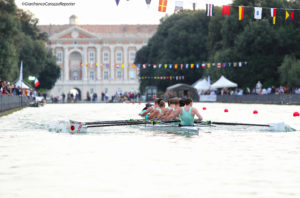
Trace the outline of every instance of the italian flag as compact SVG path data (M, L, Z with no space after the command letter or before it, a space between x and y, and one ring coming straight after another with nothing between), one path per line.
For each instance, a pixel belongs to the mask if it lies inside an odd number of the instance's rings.
M36 87L40 85L40 84L37 78L35 78L34 85Z

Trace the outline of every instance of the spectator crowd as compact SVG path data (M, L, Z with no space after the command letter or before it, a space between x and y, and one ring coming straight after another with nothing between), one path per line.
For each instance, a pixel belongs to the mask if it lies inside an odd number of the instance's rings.
M35 100L36 96L37 96L37 92L36 91L32 89L27 89L19 87L21 86L16 86L16 84L12 84L4 80L1 80L0 78L0 95L4 95L19 96L26 96L31 100Z

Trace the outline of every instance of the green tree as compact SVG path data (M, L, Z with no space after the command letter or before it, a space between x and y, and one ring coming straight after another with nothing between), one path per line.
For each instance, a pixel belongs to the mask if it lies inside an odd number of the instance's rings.
M283 85L291 87L300 87L300 80L299 82L300 76L300 60L298 60L292 55L286 55L284 58L282 65L278 68L280 75L280 83Z
M45 66L39 75L40 86L37 88L42 89L50 89L54 86L57 79L59 78L60 74L60 70L59 66L57 66L54 58L51 52L52 51L48 51L47 57L46 61Z

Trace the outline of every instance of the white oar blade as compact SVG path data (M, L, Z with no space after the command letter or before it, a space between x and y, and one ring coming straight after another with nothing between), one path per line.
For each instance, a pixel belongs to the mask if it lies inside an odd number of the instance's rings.
M87 132L87 126L79 122L74 122L70 121L70 123L69 132L74 133L83 133Z

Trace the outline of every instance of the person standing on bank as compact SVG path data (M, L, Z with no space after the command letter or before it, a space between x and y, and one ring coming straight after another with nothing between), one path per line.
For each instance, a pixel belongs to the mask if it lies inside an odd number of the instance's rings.
M190 126L194 125L194 118L195 114L198 118L198 121L201 121L203 118L200 114L198 110L194 107L192 107L193 101L192 103L192 99L188 98L185 101L185 106L178 109L174 111L175 112L171 115L170 120L172 120L179 116L180 122L181 120L180 125L185 126Z

